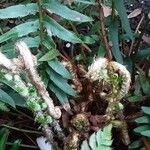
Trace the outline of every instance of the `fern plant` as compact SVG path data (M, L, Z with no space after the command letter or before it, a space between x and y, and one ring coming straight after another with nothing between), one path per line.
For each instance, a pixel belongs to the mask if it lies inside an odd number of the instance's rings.
M138 136L140 136L140 138L132 143L129 148L132 149L139 149L143 150L146 149L141 137L144 137L147 141L149 145L150 139L150 135L149 137L150 131L150 111L149 113L150 107L144 106L141 107L143 114L144 112L144 116L140 117L134 120L137 124L139 126L134 129L134 133ZM133 103L143 101L147 98L149 97L150 92L150 87L149 80L146 76L144 71L140 70L139 71L139 75L137 77L135 85L135 88L133 96L130 96L128 97L129 101Z
M0 35L0 39L1 49L10 59L16 56L14 52L14 43L19 40L23 41L31 48L36 49L37 58L38 58L41 77L43 77L46 86L53 92L54 92L57 97L62 105L68 103L68 95L75 96L76 94L75 92L67 82L68 79L71 79L71 75L63 65L59 61L56 57L60 54L52 37L57 37L63 40L68 41L74 43L82 43L82 40L77 37L74 33L61 26L57 21L52 18L52 15L55 14L59 16L64 19L79 22L83 22L92 21L92 19L80 13L70 9L66 6L62 4L58 1L52 0L38 0L37 2L33 3L30 1L25 2L2 9L0 9L0 17L1 21L2 29L2 35ZM14 27L6 32L4 31L4 27L2 24L6 22L8 18L9 19L15 19L16 23ZM40 51L37 51L39 47Z
M97 133L93 133L90 137L88 141L87 140L83 141L82 145L81 146L81 150L111 150L112 140L113 142L112 137L112 124L110 124L104 127L104 128L99 130Z
M138 128L137 126L134 130L134 132L140 136L144 136L147 140L149 146L150 142L150 107L143 106L141 107L143 114L144 112L144 116L140 117L136 119L135 120L136 123L138 123ZM130 145L130 149L138 149L142 150L146 148L143 147L143 143L140 139L136 141L135 141Z
M135 89L133 95L129 96L128 95L128 99L129 101L134 103L135 102L142 101L146 99L148 96L149 98L150 92L150 81L146 76L145 72L141 70L137 70L139 71L139 75L137 77L135 84Z

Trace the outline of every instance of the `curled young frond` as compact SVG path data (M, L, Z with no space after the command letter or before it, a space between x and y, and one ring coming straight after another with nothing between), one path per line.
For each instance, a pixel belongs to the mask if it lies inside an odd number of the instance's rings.
M13 71L11 72L15 72L17 69L17 67L10 59L6 58L6 56L0 52L0 66L1 66L7 69Z
M99 58L95 60L94 61L90 67L89 66L89 70L87 74L87 77L91 78L94 81L98 80L99 83L102 80L110 84L113 84L113 80L118 80L116 84L118 84L119 87L120 85L119 89L115 89L120 91L117 94L116 100L117 99L119 100L126 95L129 90L130 86L131 79L129 71L126 68L126 67L121 64L118 63L113 61L109 62L106 58ZM121 78L122 80L119 79Z
M50 127L49 126L50 123L52 123L52 119L50 115L48 115L46 111L47 107L47 106L40 96L39 96L38 92L33 85L29 82L27 83L23 81L19 74L20 68L18 69L19 66L16 64L15 66L15 63L7 58L6 57L7 56L3 55L4 54L0 55L0 60L5 60L5 64L3 61L1 64L2 67L7 69L2 69L0 70L2 74L2 78L5 80L11 81L13 84L13 88L22 96L26 99L28 108L33 112L35 117L35 121L41 124L41 128L42 130L45 134L48 141L54 145L53 142L53 135ZM14 70L15 67L15 72L13 72ZM17 69L17 73L16 71ZM6 63L7 62L9 63Z
M20 41L16 43L16 49L19 51L22 58L24 62L25 66L25 67L27 70L31 80L33 84L36 88L38 92L47 105L47 109L49 113L53 118L58 119L61 117L61 112L59 108L54 106L53 101L50 97L43 82L40 77L35 67L36 63L35 65L35 60L32 58L34 58L30 51L28 47L23 41Z
M13 60L12 60L15 65L21 70L21 69L25 69L25 66L23 60L19 57L17 58L13 58Z
M90 78L95 81L95 80L99 80L100 78L99 74L102 70L106 68L108 64L108 60L105 58L97 58L99 59L95 59L94 61L88 69L89 70L86 76Z
M63 150L77 150L79 146L80 139L81 137L80 132L76 131L73 131L73 132L69 134L64 144Z
M111 63L110 61L110 64L113 68L114 72L118 72L120 77L121 75L122 77L122 83L120 89L120 90L116 99L120 99L119 100L127 94L129 90L131 81L131 76L129 72L124 65L120 64L117 62L112 61Z

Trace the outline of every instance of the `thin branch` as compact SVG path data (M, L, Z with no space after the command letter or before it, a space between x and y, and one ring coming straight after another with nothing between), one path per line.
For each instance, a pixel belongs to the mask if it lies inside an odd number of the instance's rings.
M104 14L102 4L102 0L97 0L99 5L99 15L100 27L99 31L100 29L99 33L100 31L99 35L100 33L100 40L101 38L103 42L105 47L106 53L107 56L106 56L110 62L112 60L112 56L109 44L109 42L108 42L106 33L104 21Z
M144 115L143 112L137 112L137 113L129 115L125 117L126 120L137 119L135 118L142 117Z
M14 108L11 108L14 110L19 113L23 116L33 121L34 119L26 114Z
M137 33L144 19L144 15L143 14L136 28L135 33ZM134 41L132 41L129 51L129 57L131 55L134 43Z
M88 51L88 52L92 52L92 50L88 47L89 46L84 43L83 43L80 45ZM71 26L74 32L78 35L79 35L79 34L76 28L71 21L69 23Z
M144 26L143 30L142 30L140 35L139 36L138 40L132 52L132 53L135 52L135 55L138 51L142 40L142 38L150 22L150 19L148 18L147 17L146 24L145 22Z
M43 23L43 14L42 10L43 12L42 7L42 0L38 0L39 13L39 17L40 29L40 39L41 47L44 39L43 30L44 32Z
M150 146L148 141L146 137L142 136L142 140L147 150L150 150Z
M38 149L39 150L39 147L37 146L28 145L24 144L19 144L19 147L22 147L34 149ZM7 142L6 145L12 145L13 147L14 143L8 142Z
M35 134L40 134L41 136L42 132L30 130L24 129L22 129L14 127L7 125L3 124L1 125L0 126L8 128L14 130L21 132L23 132Z

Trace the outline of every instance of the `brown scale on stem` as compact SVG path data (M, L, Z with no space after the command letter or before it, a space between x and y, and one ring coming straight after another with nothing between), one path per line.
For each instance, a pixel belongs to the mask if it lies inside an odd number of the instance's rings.
M71 133L70 133L66 140L64 145L63 150L78 150L80 139L81 135L80 132L76 131L75 131Z
M74 89L78 92L76 93L80 93L82 90L82 85L78 78L78 73L77 75L78 69L79 68L74 65L69 61L67 62L63 62L63 64L67 67L70 72L72 76L72 80Z
M104 18L104 13L102 4L102 0L97 0L99 7L99 15L100 27L99 31L100 30L99 32L100 36L100 40L101 38L103 42L105 47L106 52L106 56L109 61L113 60L112 59L112 56L109 43L107 39L106 30L105 31L106 27L105 29Z

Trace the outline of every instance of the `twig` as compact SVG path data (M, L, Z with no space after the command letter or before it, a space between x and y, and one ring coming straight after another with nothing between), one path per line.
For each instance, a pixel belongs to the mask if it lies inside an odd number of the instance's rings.
M82 43L81 46L85 48L88 52L92 52L92 50L88 47L89 46L84 43ZM79 34L75 27L72 23L71 20L69 23L71 26L74 32L78 35L79 35Z
M19 147L22 147L35 149L39 149L38 146L34 146L23 144L19 144ZM14 143L8 142L7 141L6 145L14 145Z
M135 47L132 52L135 52L135 55L139 49L140 44L142 40L143 34L144 36L145 31L147 28L150 22L150 21L149 17L146 21L146 24L145 22L144 26L143 30L142 30L140 35L139 36L138 40L135 46Z
M110 62L112 60L112 56L110 48L109 43L107 39L107 37L105 29L104 18L104 14L102 4L102 0L97 0L99 5L99 16L100 26L100 30L99 28L100 32L99 30L100 38L101 38L103 42L105 47L106 53L107 56L106 56Z
M3 124L1 125L0 126L4 127L15 130L21 132L23 132L35 134L40 134L41 136L42 132L30 130L22 129L10 126Z
M24 116L29 119L33 121L34 119L26 114L16 109L11 108L14 110L19 113L23 116Z
M35 145L36 145L35 139L34 141L31 137L29 137L31 136L26 133L23 134Z
M129 115L125 117L125 120L129 120L137 118L143 116L143 112L137 112L137 113Z
M145 138L143 135L142 140L147 150L150 150L150 146L146 138Z
M144 17L144 16L143 14L136 28L135 33L137 33L143 21ZM132 41L129 51L129 57L131 55L134 43L134 41Z

